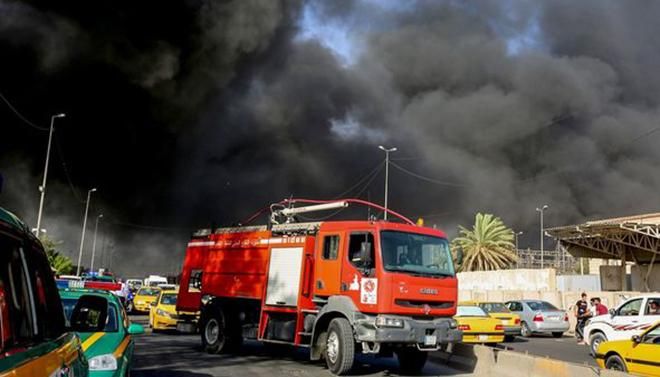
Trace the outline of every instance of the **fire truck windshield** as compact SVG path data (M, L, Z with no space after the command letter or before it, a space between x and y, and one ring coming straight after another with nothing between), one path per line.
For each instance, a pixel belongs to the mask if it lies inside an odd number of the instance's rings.
M442 238L419 234L394 231L381 231L381 248L383 265L386 271L394 271L429 276L454 276L454 269L448 242L446 239Z

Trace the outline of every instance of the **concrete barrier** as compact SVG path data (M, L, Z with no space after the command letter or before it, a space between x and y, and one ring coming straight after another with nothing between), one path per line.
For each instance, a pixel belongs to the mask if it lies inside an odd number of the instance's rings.
M432 361L443 363L453 368L470 373L476 376L489 377L597 377L619 377L630 376L629 374L607 370L602 370L597 367L575 364L552 359L533 356L526 354L503 350L485 346L475 345L457 344L451 350L433 353L430 357Z

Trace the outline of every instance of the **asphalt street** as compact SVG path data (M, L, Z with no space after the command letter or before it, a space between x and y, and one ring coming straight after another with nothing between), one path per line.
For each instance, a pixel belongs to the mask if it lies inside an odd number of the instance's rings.
M183 335L172 332L164 333L152 333L146 326L147 321L146 316L132 316L133 321L145 325L146 334L135 338L136 346L134 355L132 376L143 377L165 377L246 376L277 376L300 377L325 375L332 376L321 362L310 362L307 350L283 346L265 346L257 342L246 342L240 354L228 355L209 355L201 350L199 335ZM581 364L596 365L585 346L577 345L574 338L568 336L558 339L548 336L539 335L531 338L518 338L513 342L501 344L498 348L506 347L515 351ZM395 358L378 358L367 356L358 357L359 368L354 375L367 376L398 376L398 364ZM427 376L450 375L465 375L465 373L434 362L429 362L423 372Z
M246 342L240 353L232 355L210 355L200 350L200 335L185 335L174 333L153 333L148 328L146 334L135 337L136 342L131 375L135 377L161 377L258 376L285 376L289 377L332 376L321 362L310 362L308 352L304 349L282 346L265 346L257 342ZM395 358L377 358L360 356L358 360L359 366L354 375L363 376L398 376L398 364ZM440 364L428 362L422 374L427 376L466 375L465 372L455 370ZM132 317L134 322L146 325L146 316Z

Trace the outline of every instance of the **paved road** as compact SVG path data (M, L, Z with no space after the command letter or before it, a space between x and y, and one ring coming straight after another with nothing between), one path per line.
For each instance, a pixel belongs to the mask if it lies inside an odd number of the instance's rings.
M528 338L517 337L513 342L503 343L499 347L506 347L518 352L527 352L532 355L541 356L564 361L580 364L587 364L591 366L596 366L595 360L590 355L587 345L577 345L575 337L565 336L562 338L556 339L551 336L535 335L534 337Z
M146 335L136 337L136 346L132 373L133 377L166 377L253 376L281 376L292 377L331 376L322 363L309 362L309 355L306 350L287 347L268 348L256 342L247 342L239 355L209 355L201 350L199 335L183 335L172 333L152 333L148 330ZM366 376L398 376L398 362L393 358L361 357L357 358L360 365L355 375ZM458 375L465 373L429 361L424 371L425 376ZM132 320L142 324L146 323L146 317L133 317Z

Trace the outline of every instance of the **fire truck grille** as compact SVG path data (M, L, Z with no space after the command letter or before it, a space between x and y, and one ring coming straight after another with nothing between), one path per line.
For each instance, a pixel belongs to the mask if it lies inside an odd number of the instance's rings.
M433 301L415 300L411 300L395 299L395 304L399 306L410 308L422 308L426 305L432 309L447 309L452 307L453 303L444 301Z

